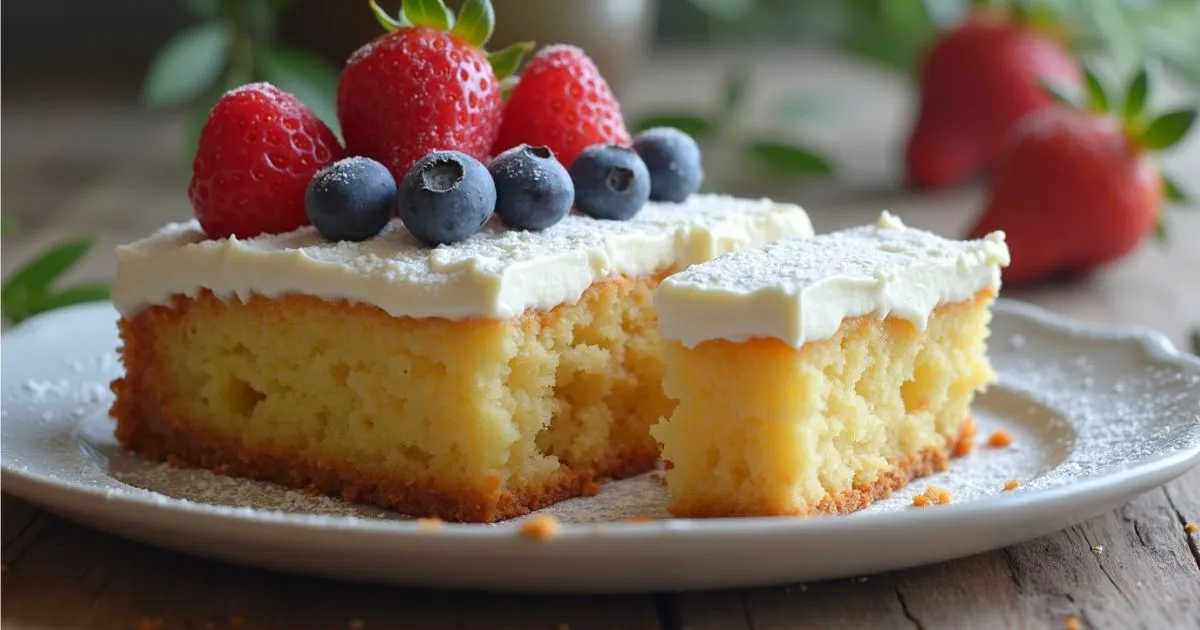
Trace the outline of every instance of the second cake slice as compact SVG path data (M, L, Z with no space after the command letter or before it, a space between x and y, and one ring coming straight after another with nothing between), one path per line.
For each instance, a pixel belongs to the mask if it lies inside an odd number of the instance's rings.
M1000 271L1010 260L1002 232L977 241L952 241L907 226L885 211L875 225L728 254L668 278L654 294L660 330L667 343L664 391L679 402L672 416L652 428L652 435L662 444L673 515L687 517L786 515L846 512L863 508L914 478L944 469L955 445L973 435L970 406L973 396L996 378L985 355L990 305L1000 287Z

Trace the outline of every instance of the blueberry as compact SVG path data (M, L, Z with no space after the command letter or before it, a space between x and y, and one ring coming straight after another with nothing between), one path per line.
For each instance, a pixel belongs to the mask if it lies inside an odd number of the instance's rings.
M496 214L505 225L511 228L525 230L543 230L557 223L568 214L574 201L575 189L570 176L549 148L522 144L507 150L494 158L488 167L496 186Z
M496 187L486 167L476 159L457 151L435 151L418 160L404 177L399 190L398 213L408 230L419 240L429 245L448 244L464 240L477 232L493 213L496 203Z
M699 146L691 136L673 127L655 127L641 133L633 139L633 148L641 157L649 170L651 181L650 199L655 201L682 202L699 189L704 176Z
M575 188L575 206L584 213L597 219L627 220L633 217L648 201L650 189L650 177L645 163L632 149L610 144L597 144L585 148L575 159L569 169Z
M334 163L316 173L307 187L305 205L309 219L324 238L333 241L364 241L377 235L391 219L397 192L395 180L385 166L373 160L362 157L349 157Z

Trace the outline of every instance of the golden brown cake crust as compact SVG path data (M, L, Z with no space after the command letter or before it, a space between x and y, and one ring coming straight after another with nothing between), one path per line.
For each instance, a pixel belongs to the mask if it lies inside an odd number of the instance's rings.
M526 487L504 488L500 478L490 478L480 487L453 486L432 477L419 479L404 478L385 469L370 470L351 462L320 460L297 453L249 448L232 438L203 429L203 419L185 417L179 411L165 371L154 351L155 331L169 326L196 302L220 302L212 293L205 291L195 298L177 297L172 306L154 306L119 322L125 376L110 385L116 397L110 413L117 423L115 436L124 447L147 457L182 467L195 466L226 475L271 481L317 494L328 494L397 510L403 513L460 522L492 522L520 516L571 497L596 495L603 480L624 478L654 469L658 462L658 448L629 448L585 465L563 466L549 481ZM315 307L341 310L347 319L365 316L391 318L374 306L322 300L311 296L286 296L269 301L272 309ZM448 322L454 326L469 327L499 325L495 320L476 319ZM528 312L523 317L553 318L556 309ZM620 277L592 285L589 292L607 283L630 283L636 280ZM666 270L655 276L656 281L670 272Z
M875 481L867 484L857 484L852 488L838 495L826 496L810 511L780 509L773 513L756 512L752 514L731 513L727 504L715 505L673 503L670 510L673 516L681 518L700 518L766 516L805 516L825 514L843 514L862 510L878 500L890 498L893 492L909 484L912 480L947 470L949 459L957 453L963 452L961 444L972 440L975 433L974 419L968 418L962 422L958 436L948 440L946 446L928 448L894 465L892 469L878 476Z

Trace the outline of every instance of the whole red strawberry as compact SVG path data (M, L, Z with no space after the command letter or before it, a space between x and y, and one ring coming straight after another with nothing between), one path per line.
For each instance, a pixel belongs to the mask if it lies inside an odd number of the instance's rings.
M1131 252L1161 220L1160 211L1165 190L1174 199L1179 189L1160 173L1149 152L1172 145L1184 136L1195 117L1195 110L1179 110L1148 120L1140 114L1146 100L1148 80L1144 71L1130 84L1121 116L1109 112L1108 98L1099 80L1090 72L1086 75L1092 103L1086 111L1065 104L1038 111L1021 120L1012 130L990 180L985 211L969 234L973 239L995 230L1005 230L1012 262L1003 275L1006 284L1020 284L1059 274L1080 274L1116 260Z
M387 15L371 0L370 6L387 32L354 53L343 69L337 91L338 116L348 152L381 161L399 182L418 159L435 150L455 150L485 161L499 128L503 108L500 81L514 70L527 46L520 44L490 55L481 49L491 35L494 25L494 13L489 0L468 0L457 17L439 0L409 0L404 2L399 20Z
M528 63L508 100L498 138L491 152L495 154L522 143L550 147L563 166L568 166L583 149L591 145L605 143L627 146L632 142L623 120L619 104L593 62L581 49L566 45L553 45L543 49Z
M960 26L942 35L934 44L924 61L920 76L920 102L918 115L907 144L905 160L908 181L915 187L930 188L955 185L991 166L1000 151L1006 132L1015 122L1028 113L1053 104L1041 87L1047 82L1073 88L1079 85L1079 65L1058 42L1011 15L994 12L974 15Z
M193 173L188 192L197 220L210 238L236 237L249 238L260 234L287 232L309 223L304 202L306 188L315 172L343 157L343 151L333 132L295 97L266 83L244 85L224 95L213 108L202 131L193 163Z

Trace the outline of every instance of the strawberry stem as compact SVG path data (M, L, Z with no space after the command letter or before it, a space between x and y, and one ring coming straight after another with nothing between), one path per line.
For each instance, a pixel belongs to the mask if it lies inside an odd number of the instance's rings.
M433 28L442 31L448 31L454 25L455 17L453 12L446 6L442 0L404 0L401 7L402 15L414 26L421 26Z
M516 72L520 65L524 56L535 46L534 42L519 42L498 51L488 53L487 57L497 79L502 81Z
M493 33L495 25L495 12L490 0L466 0L459 12L452 33L472 46L481 49L490 39Z
M402 12L399 16L399 18L395 18L390 15L377 4L375 0L369 0L369 6L378 23L388 32L392 32L404 28L412 26L405 18Z

